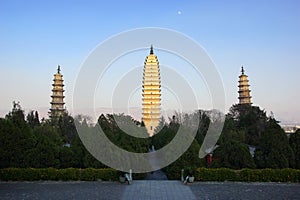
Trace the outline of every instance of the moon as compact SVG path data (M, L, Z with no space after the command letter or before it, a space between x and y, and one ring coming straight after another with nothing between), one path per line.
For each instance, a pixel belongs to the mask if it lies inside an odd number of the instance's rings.
M177 12L178 15L181 15L182 13L179 9Z

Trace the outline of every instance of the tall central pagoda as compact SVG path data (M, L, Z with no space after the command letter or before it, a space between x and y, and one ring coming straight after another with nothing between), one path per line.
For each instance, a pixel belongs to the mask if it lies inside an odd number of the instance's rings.
M161 89L160 73L159 64L156 54L155 56L153 52L153 48L151 45L150 53L151 54L147 56L145 60L144 66L143 81L143 88L142 92L143 98L143 121L150 137L154 135L155 128L159 125L159 124L161 113L160 105L161 105Z

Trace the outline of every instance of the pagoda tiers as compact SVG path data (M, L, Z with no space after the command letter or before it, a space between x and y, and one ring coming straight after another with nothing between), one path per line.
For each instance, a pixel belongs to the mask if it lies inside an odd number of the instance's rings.
M60 116L64 113L65 110L64 105L64 100L63 91L64 93L63 84L63 76L60 72L60 67L58 64L57 72L58 73L54 74L54 80L53 78L54 83L51 85L53 86L52 93L52 97L51 95L52 101L50 102L51 106L49 114L50 114L50 118L56 118Z
M150 55L146 57L144 65L143 82L143 88L142 92L143 98L142 97L143 103L143 121L150 137L153 136L155 129L159 124L161 113L160 107L161 103L161 88L159 63L157 58L158 57L154 55L153 51L153 47L151 45L150 54Z
M241 69L242 74L239 77L239 92L238 90L239 95L238 100L239 98L239 103L240 105L245 104L251 105L252 104L251 101L250 91L251 91L249 88L250 84L249 86L248 76L244 74L244 69L242 65L242 71Z

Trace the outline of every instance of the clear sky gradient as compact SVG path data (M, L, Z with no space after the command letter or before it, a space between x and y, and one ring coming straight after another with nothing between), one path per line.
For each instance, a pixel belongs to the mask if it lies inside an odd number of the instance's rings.
M49 108L52 81L57 65L61 65L65 83L66 106L71 108L72 100L72 93L77 74L83 61L94 48L100 43L111 36L130 29L146 27L159 27L173 29L189 36L199 43L207 52L216 65L223 79L226 96L226 109L238 101L237 85L241 66L244 65L246 73L249 77L252 98L254 105L258 105L269 113L273 111L278 120L290 122L300 122L299 93L300 55L300 1L295 0L235 1L182 0L164 1L153 0L149 1L65 1L1 0L0 5L0 60L1 86L0 111L1 117L11 109L13 100L20 101L23 108L36 110ZM143 64L145 57L136 58Z

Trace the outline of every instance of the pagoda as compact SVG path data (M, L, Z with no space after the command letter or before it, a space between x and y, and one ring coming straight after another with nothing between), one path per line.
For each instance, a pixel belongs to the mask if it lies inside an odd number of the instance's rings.
M144 97L142 98L143 104L143 121L150 137L154 135L155 128L156 128L159 124L161 113L160 107L161 103L161 87L160 74L159 63L156 55L154 55L153 48L152 44L150 50L150 55L147 56L144 63L143 84L142 96Z
M251 101L250 91L251 91L249 88L250 84L249 86L248 76L244 73L244 70L243 65L241 70L242 74L239 77L239 92L238 90L239 95L238 100L239 98L239 103L240 105L244 105L246 104L250 105L252 104Z
M52 97L51 95L52 101L49 103L51 104L50 113L49 111L50 118L57 118L62 115L65 111L64 104L64 97L63 93L64 91L63 86L64 88L63 80L63 76L60 72L60 67L58 64L57 72L58 73L54 74L54 80L53 78L54 83L51 85L53 86L52 93Z

